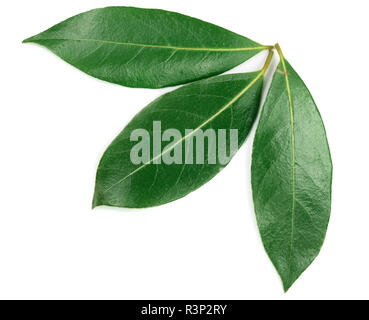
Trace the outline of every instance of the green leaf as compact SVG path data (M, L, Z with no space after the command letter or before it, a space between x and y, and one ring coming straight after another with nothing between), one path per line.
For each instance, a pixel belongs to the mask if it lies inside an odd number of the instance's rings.
M93 10L77 15L60 23L45 31L23 41L37 43L46 47L67 62L90 75L103 80L130 87L157 88L181 84L222 73L240 64L264 49L268 48L237 34L212 24L177 13L153 9L145 9L130 7L108 7Z
M120 207L140 208L161 205L180 198L200 187L216 175L227 163L220 163L218 158L214 164L210 164L208 152L210 143L204 153L204 164L197 164L198 150L194 148L198 141L196 135L209 129L238 129L238 137L235 144L235 153L245 140L258 112L263 82L264 70L259 72L225 75L198 81L161 96L137 114L106 150L100 162L97 173L93 207L104 205ZM132 149L137 142L129 140L134 129L145 129L150 135L151 149L148 160L138 165L133 164L130 157ZM163 143L162 148L154 152L154 134L159 131L153 128L154 121L161 121L161 132L174 127L182 134L168 143ZM165 164L163 160L159 165L157 161L172 153L176 146L180 146L182 163ZM188 158L189 150L184 148L191 140L196 142L192 145L194 151L193 164L183 161ZM192 133L188 133L185 129L193 129Z
M253 197L257 221L264 247L281 278L286 291L318 255L324 240L330 215L331 195L332 166L329 148L322 119L310 93L298 75L284 58L277 45L281 57L281 61L274 75L260 119L254 141L252 161L252 181Z

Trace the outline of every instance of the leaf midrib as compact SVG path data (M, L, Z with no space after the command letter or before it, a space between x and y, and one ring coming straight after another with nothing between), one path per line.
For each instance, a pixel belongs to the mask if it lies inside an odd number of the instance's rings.
M169 152L174 149L177 145L181 143L188 138L192 136L198 131L206 125L212 121L223 112L231 106L249 90L265 72L265 70L261 70L255 78L244 88L230 101L226 104L224 106L208 119L202 123L195 129L191 131L191 132L180 139L175 143L171 145L171 147L166 149L158 155L152 158L147 162L142 165L124 177L113 184L101 193L105 194L107 192L117 185L121 183L128 178L144 168L151 163L165 154Z
M291 263L293 248L294 229L295 207L295 200L296 194L295 185L296 181L295 174L295 144L294 121L294 116L292 98L288 74L285 62L284 56L282 54L280 57L281 61L284 71L284 75L286 83L286 87L288 96L289 106L290 117L291 133L291 148L292 182L292 197L291 220L291 231L290 248L290 252L288 264L289 270L289 277L291 270Z
M25 42L40 41L50 41L54 40L67 41L86 41L117 45L128 46L132 46L152 48L165 49L173 50L192 51L205 51L224 52L247 51L258 50L262 50L270 48L269 46L262 46L239 48L211 48L181 47L166 45L158 45L137 43L127 42L122 42L106 40L95 39L83 38L52 38L34 39L30 38L23 41Z

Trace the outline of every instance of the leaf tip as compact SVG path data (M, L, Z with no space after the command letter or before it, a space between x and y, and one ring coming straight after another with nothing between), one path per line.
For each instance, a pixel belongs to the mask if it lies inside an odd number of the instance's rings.
M287 283L283 282L283 287L284 293L287 293L290 288L291 288L292 284L293 283Z
M33 42L33 37L34 39L33 35L32 37L27 38L22 41L22 43L28 43Z
M287 292L292 286L294 284L298 277L297 278L291 277L290 275L286 277L281 276L283 287L284 293L288 293Z

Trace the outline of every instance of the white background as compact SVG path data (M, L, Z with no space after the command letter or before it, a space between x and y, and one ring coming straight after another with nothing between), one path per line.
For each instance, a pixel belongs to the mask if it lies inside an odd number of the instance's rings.
M369 298L369 210L368 91L368 1L275 1L191 1L156 0L124 1L52 1L48 0L18 1L1 1L0 10L0 31L1 35L0 66L0 298L98 299L236 299ZM80 12L107 5L128 5L160 8L184 13L222 26L264 44L279 42L287 58L304 80L314 96L325 122L334 166L332 213L325 243L319 256L285 295L278 276L264 251L256 225L251 198L250 177L250 157L254 131L227 168L206 185L182 199L157 208L141 210L118 209L101 207L91 211L95 174L99 159L110 142L139 110L164 92L173 89L157 90L131 89L97 80L75 69L41 46L20 44L22 40ZM263 54L230 72L244 71L261 67Z

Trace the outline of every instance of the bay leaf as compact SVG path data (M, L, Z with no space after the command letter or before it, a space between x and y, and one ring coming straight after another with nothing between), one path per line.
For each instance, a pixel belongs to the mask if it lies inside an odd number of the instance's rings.
M265 66L261 71L249 73L225 75L202 80L189 84L161 96L139 112L109 146L101 159L97 172L93 207L104 205L120 207L140 208L161 205L180 198L195 190L207 182L226 166L229 161L224 163L217 158L215 162L209 162L210 143L207 139L208 147L203 153L204 158L202 164L194 160L200 153L197 149L197 134L212 129L216 131L221 130L238 130L235 151L228 153L230 159L246 139L258 112L265 70ZM137 130L145 129L149 134L150 148L148 159L140 164L135 164L132 160L131 153L137 142L132 140L132 133ZM155 126L160 120L160 133L174 128L181 134L168 143L164 142L161 148L154 147L155 134L159 131ZM169 164L162 160L175 150L178 146L182 161ZM188 159L189 149L193 153L192 164ZM191 149L186 147L192 139ZM227 134L227 143L230 139L230 134ZM216 145L216 153L221 149ZM269 54L266 67L271 58Z
M85 12L70 18L33 37L27 38L24 42L33 42L46 47L70 64L90 75L106 81L130 87L157 88L171 86L185 83L222 73L240 64L264 49L269 48L242 36L212 24L187 16L178 13L154 9L145 9L130 7L106 7Z
M281 60L275 73L263 108L255 136L252 159L252 181L253 197L257 221L263 244L267 253L278 272L282 280L286 292L294 282L311 263L319 253L325 237L330 215L332 171L332 164L325 129L319 112L309 91L299 76L284 57L278 45L277 46Z

